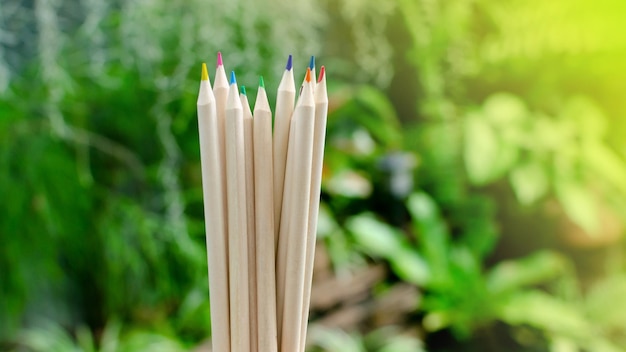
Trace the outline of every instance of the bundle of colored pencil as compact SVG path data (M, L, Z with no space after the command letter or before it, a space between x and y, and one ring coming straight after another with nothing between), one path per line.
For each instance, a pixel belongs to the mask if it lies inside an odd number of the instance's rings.
M311 287L328 105L325 71L323 65L316 83L314 57L310 61L297 100L291 54L277 90L273 130L272 115L262 76L260 77L254 109L250 109L244 86L239 91L234 71L228 78L219 52L213 87L210 82L206 65L202 64L201 84L197 103L209 277L213 352L291 352L304 351L306 338Z

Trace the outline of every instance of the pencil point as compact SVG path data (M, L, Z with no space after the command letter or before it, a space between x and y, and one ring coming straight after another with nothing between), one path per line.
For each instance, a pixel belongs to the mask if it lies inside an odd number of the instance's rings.
M311 69L307 67L307 69L305 79L306 82L311 82Z
M292 57L291 53L288 57L288 60L286 66L286 70L291 70L292 68Z
M309 66L310 69L313 70L315 69L315 56L311 56Z
M207 68L206 63L202 63L201 80L204 81L208 81L209 79L208 72Z
M231 71L230 84L233 85L231 84L236 84L236 80L235 73L234 71Z
M223 65L223 61L221 52L218 52L217 55L217 65L218 67Z
M264 81L263 76L260 76L259 81L259 87L264 88L265 88L264 85Z
M244 95L247 95L246 92L245 86L242 85L240 88L240 93Z
M321 66L320 72L319 75L318 82L321 82L324 77L325 73L325 66Z

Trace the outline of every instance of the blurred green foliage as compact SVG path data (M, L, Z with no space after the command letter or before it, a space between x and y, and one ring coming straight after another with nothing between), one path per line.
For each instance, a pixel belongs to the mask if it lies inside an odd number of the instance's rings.
M0 348L33 351L171 351L191 349L210 335L201 186L195 107L199 63L222 51L228 68L236 70L241 82L253 82L263 73L270 93L277 84L285 56L291 52L299 63L314 52L329 71L330 107L319 234L338 273L375 262L386 264L390 272L378 290L406 282L421 288L423 297L405 323L420 330L419 336L407 336L395 328L341 332L315 327L310 334L312 351L619 351L626 343L624 233L626 218L626 127L623 83L626 79L626 5L616 0L535 2L482 0L439 2L429 0L302 2L269 1L266 5L239 1L83 1L39 0L29 3L8 0L0 7L0 230Z

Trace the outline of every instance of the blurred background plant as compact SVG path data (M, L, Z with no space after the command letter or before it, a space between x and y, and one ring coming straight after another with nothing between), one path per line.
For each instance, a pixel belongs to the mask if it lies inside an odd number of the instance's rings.
M302 69L311 53L329 69L330 109L315 280L309 341L311 351L620 351L626 343L624 228L626 221L626 131L624 85L626 78L626 5L617 0L536 2L481 0L438 2L432 0L293 2L142 0L119 1L7 0L0 7L0 236L0 349L23 351L149 351L206 350L210 327L195 101L200 61L213 62L216 51L223 51L228 69L235 69L241 82L253 84L262 73L268 87L276 87L285 57L291 52Z

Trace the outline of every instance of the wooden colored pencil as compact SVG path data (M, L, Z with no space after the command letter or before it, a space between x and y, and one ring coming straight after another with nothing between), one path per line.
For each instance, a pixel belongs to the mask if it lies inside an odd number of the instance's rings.
M216 108L216 102L213 95L206 66L203 62L200 89L197 104L203 190L209 282L211 305L212 339L212 349L216 352L230 352L229 305L228 278L228 267L226 237L224 200L224 192L218 135L219 131Z
M219 169L221 172L222 206L225 211L224 216L224 237L226 262L226 269L230 279L230 242L228 214L227 183L226 152L226 137L225 124L226 118L225 113L229 87L221 52L217 52L217 56L216 69L213 87L213 92L215 99L217 123L218 132L215 139L219 146ZM220 323L227 326L231 340L233 337L231 333L231 321L230 318ZM234 293L230 291L230 285L227 280L227 285L230 298ZM211 307L213 310L216 304L212 302ZM231 352L230 348L223 352ZM232 314L229 307L229 316ZM215 325L212 325L212 329L215 329Z
M277 352L276 290L275 267L274 218L273 166L272 135L272 115L264 86L263 78L261 76L257 94L253 117L254 131L253 139L254 145L254 161L256 229L257 295L258 352Z
M282 333L283 315L285 300L286 273L288 264L287 259L289 237L279 239L276 255L276 286L277 308L277 324L278 342L279 350L283 351L280 347ZM293 192L292 184L285 182L284 187L282 209L291 209L293 206L292 201L294 200L290 196ZM288 152L286 165L293 164L293 160L296 156L294 150L295 139L289 139L288 144ZM287 233L289 228L290 218L287 216L281 216L280 220L281 222L279 226L281 233ZM293 168L287 168L285 171L285 179L293 179ZM289 136L293 136L294 132L295 124L290 124Z
M245 187L246 179L243 112L234 72L232 71L225 112L226 164L227 181L226 179L227 198L229 245L229 278L230 302L231 352L250 352L250 330L248 266L248 259L246 191Z
M309 207L309 213L307 231L305 274L302 319L300 327L301 329L301 338L299 351L304 352L305 350L312 283L315 251L317 227L317 223L319 212L322 173L327 120L328 104L325 71L325 67L321 66L320 75L316 86L314 95L315 105L315 118L313 148L313 155L311 179L311 193Z
M306 82L293 115L292 124L294 124L293 133L289 138L294 141L294 149L289 151L295 155L287 165L287 169L292 171L284 181L291 186L290 193L285 193L285 198L290 198L290 208L283 207L281 218L288 217L287 228L281 228L279 238L279 248L285 240L288 248L286 258L285 285L280 348L284 351L298 351L300 344L300 327L303 305L306 246L306 238L308 219L313 150L315 107L311 81L311 71L307 67Z
M218 125L218 133L217 138L219 142L220 150L220 168L222 171L222 188L226 190L225 146L225 110L229 87L221 52L218 52L217 57L216 73L215 75L213 87L213 93L215 97ZM226 234L225 232L227 247L228 245L228 224L226 224ZM226 193L224 192L223 206L226 208Z
M319 80L315 80L315 57L311 57L302 87L296 92L293 71L292 55L289 57L278 88L274 124L262 76L260 80L253 114L244 86L239 94L234 71L227 79L221 53L218 54L214 84L210 84L206 65L202 64L202 73L197 104L202 171L202 180L206 225L213 352L305 352L315 250L328 105L325 68L321 68Z
M253 118L246 92L245 86L241 86L240 93L240 99L243 109L244 136L245 162L246 181L245 186L247 201L246 200L247 216L248 261L248 269L250 316L250 333L251 351L257 351L257 295L256 268L255 201L254 166L253 135Z
M274 169L274 223L276 227L275 231L275 248L277 248L281 213L283 198L285 169L291 117L294 109L294 102L296 94L293 71L292 57L290 54L277 91L274 127L273 153Z

